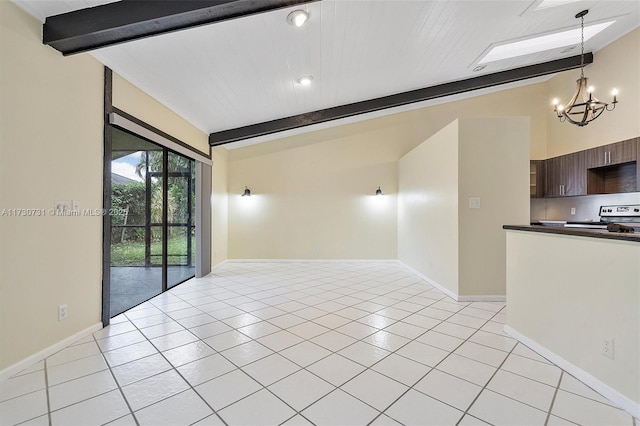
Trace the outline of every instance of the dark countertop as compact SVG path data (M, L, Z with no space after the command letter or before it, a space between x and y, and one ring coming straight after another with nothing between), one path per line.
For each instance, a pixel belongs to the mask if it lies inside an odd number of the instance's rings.
M512 230L532 232L567 235L593 238L608 239L636 242L640 243L640 233L617 233L599 229L567 228L559 226L520 225L504 225L503 229L508 230Z

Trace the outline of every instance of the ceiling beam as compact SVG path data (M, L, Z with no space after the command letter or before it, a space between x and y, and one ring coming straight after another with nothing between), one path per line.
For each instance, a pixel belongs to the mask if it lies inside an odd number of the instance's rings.
M116 2L47 17L43 27L43 43L51 46L65 55L69 55L160 34L270 11L281 8L312 2L317 0L124 0Z
M571 57L484 75L472 78L442 84L368 100L315 111L284 118L212 133L208 136L210 146L216 146L256 137L352 116L453 95L564 71L579 68L581 64L580 55ZM593 62L593 53L585 53L584 58L584 63L589 64Z

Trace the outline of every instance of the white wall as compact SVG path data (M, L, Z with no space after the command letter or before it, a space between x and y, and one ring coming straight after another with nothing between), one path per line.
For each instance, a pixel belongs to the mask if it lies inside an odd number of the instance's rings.
M459 261L458 248L458 187L459 183L458 162L458 119L425 141L402 158L399 162L398 239L398 259L454 294L458 294L458 265Z
M640 247L639 243L571 236L514 231L507 231L507 288L508 304L507 325L528 338L619 392L640 406ZM614 360L602 355L603 339L614 339Z

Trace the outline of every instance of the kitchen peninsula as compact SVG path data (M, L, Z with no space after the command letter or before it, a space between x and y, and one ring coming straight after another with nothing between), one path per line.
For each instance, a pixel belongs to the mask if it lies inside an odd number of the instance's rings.
M640 414L640 233L630 234L610 233L605 230L586 230L538 226L504 226L506 237L507 324L505 331L581 380L638 418Z

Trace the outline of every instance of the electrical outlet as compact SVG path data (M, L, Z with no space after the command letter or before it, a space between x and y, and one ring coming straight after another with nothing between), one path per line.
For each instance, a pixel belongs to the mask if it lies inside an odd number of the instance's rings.
M68 311L67 305L65 304L61 305L59 305L58 310L58 321L62 321L63 320L67 317Z
M610 338L612 339L604 339L603 341L602 350L602 354L607 357L613 359L614 359L614 339Z
M576 208L572 207L574 208L571 208L570 213L571 215L575 215L576 213Z
M479 209L480 207L480 197L469 197L468 202L469 200L469 208L472 209Z
M314 249L316 254L319 253L319 247L315 247L315 249Z

